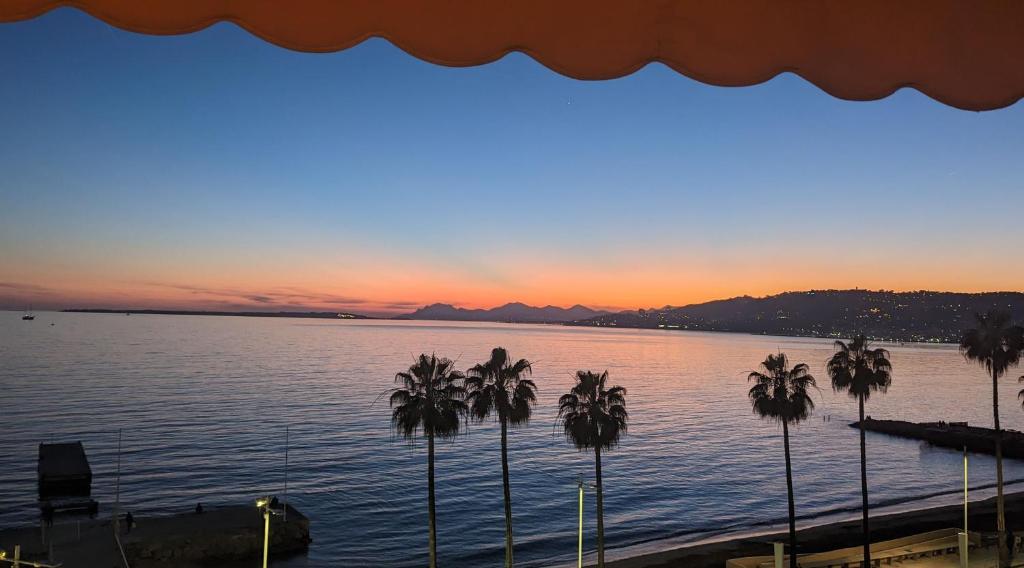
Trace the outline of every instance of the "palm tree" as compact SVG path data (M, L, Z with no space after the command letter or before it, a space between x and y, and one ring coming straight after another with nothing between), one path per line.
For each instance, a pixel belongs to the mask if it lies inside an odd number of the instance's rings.
M407 372L396 373L395 382L402 386L390 390L390 405L393 409L391 423L405 439L414 440L421 428L428 442L428 523L429 567L436 568L436 528L434 474L434 438L449 439L457 435L468 410L464 401L465 389L460 383L464 378L463 374L453 369L454 363L448 359L430 355L421 354Z
M797 568L797 542L796 538L794 497L788 425L803 421L809 417L814 406L808 390L816 387L815 379L809 373L809 366L801 362L790 370L788 360L785 354L779 352L778 356L769 354L761 364L763 372L751 371L747 380L756 382L748 394L754 413L761 417L781 423L783 428L787 483L790 547L790 568Z
M603 488L602 483L601 450L614 448L627 430L628 413L625 408L626 388L619 386L607 387L608 371L599 374L582 370L576 372L576 383L567 394L560 396L558 418L562 423L566 437L580 451L593 448L595 455L595 464L597 499L598 551L598 568L604 568Z
M467 393L466 399L471 416L480 422L493 414L501 426L501 453L505 522L505 567L513 567L513 543L511 501L507 449L507 427L527 424L531 416L532 408L536 401L536 384L525 376L532 373L531 363L524 358L512 363L507 351L501 347L492 349L490 359L469 369L465 381Z
M976 314L977 328L967 330L961 338L960 351L967 360L977 362L986 368L992 379L992 389L997 481L997 524L1000 567L1010 566L1006 540L1003 489L1002 454L1002 436L999 419L998 392L998 378L1019 362L1024 344L1024 329L1012 325L1009 313L990 309L986 314Z
M835 341L836 352L826 363L827 372L831 379L833 390L837 392L845 391L852 397L857 399L859 410L859 421L861 472L863 548L863 567L871 566L870 557L870 539L865 430L864 422L865 418L864 404L875 390L884 393L891 383L892 366L889 360L889 352L883 348L872 349L865 336L861 334L854 337L849 344L839 341Z

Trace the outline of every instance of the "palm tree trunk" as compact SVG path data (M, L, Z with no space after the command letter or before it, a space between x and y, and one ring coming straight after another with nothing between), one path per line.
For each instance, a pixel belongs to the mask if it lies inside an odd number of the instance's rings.
M871 541L870 537L868 493L866 461L866 452L864 400L863 396L858 397L859 405L859 416L860 420L859 425L861 469L862 512L863 516L862 524L863 532L863 559L862 568L871 568L870 547Z
M790 450L788 426L787 422L783 420L784 446L785 450L786 474L788 497L789 530L790 544L790 568L797 568L797 541L795 523L795 509Z
M437 568L436 549L436 530L435 507L435 487L434 464L435 460L434 443L434 438L432 433L428 432L428 515L429 535L428 539L429 553L429 568Z
M504 501L505 523L505 568L512 568L513 564L513 544L511 504L509 472L507 453L507 422L501 419L501 452L503 481Z
M1004 506L1003 485L1002 450L1002 439L999 417L999 413L997 372L994 368L992 372L993 386L993 404L997 486L997 523L999 558L999 567L1006 568L1010 565L1007 543Z
M596 447L595 450L597 505L597 541L598 563L598 568L604 568L604 532L603 509L603 490L601 460L600 447Z

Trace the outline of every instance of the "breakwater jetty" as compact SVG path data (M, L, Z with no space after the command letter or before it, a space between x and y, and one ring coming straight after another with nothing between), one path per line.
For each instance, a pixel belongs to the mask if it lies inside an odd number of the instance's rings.
M965 446L969 452L995 454L994 430L990 428L971 426L964 422L929 422L919 423L895 420L878 420L866 417L864 425L866 431L882 433L900 437L922 440L936 446L962 450ZM1004 457L1020 459L1024 459L1024 433L1013 430L1002 430L1002 448ZM859 428L859 422L854 422L849 425L854 428Z
M203 564L238 561L257 558L262 554L264 522L262 515L256 507L249 505L211 509L200 514L192 513L136 520L136 527L120 536L128 560L134 567L140 560L166 562L176 565L187 563ZM286 554L306 551L310 540L308 519L293 507L288 506L287 516L272 515L270 525L270 550L272 554Z
M217 565L228 565L258 559L262 555L264 520L259 510L253 505L209 507L201 513L191 512L162 516L134 516L134 526L129 532L123 517L120 521L116 539L112 519L86 519L56 523L44 531L39 527L25 527L0 530L0 547L9 553L20 544L22 559L59 564L66 568L108 568L127 564L133 568L186 568ZM284 556L304 552L311 541L308 518L293 507L287 506L287 515L275 515L271 517L269 550L272 556Z

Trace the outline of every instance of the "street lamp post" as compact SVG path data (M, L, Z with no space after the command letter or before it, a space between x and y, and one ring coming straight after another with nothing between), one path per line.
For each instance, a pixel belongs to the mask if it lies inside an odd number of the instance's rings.
M964 529L959 543L961 556L960 560L961 568L969 568L969 544L970 546L968 527L968 460L967 447L965 444L963 452L964 480Z
M268 568L269 539L270 519L271 515L282 515L281 511L274 510L271 506L271 500L268 496L257 500L256 507L262 511L264 519L264 532L263 555L262 568Z
M578 481L578 507L579 511L578 532L578 568L582 568L583 564L583 523L584 501L584 488L582 478L581 476Z
M263 515L265 523L263 554L263 568L267 568L268 564L269 540L270 508L265 506Z

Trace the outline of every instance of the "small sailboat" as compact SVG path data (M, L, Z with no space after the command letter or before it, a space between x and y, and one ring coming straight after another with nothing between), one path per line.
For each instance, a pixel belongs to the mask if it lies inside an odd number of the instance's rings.
M29 306L29 307L26 311L22 317L22 320L30 321L35 319L35 317L31 310L31 306Z

